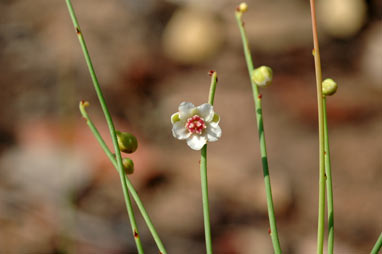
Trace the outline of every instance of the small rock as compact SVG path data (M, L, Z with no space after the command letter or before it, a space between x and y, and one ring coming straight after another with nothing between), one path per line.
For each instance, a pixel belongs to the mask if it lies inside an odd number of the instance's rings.
M205 10L192 7L186 7L175 12L175 13L167 25L163 34L163 48L168 57L183 64L190 64L202 62L215 54L219 48L223 41L224 31L213 15Z
M365 22L366 16L366 5L364 0L325 0L317 2L317 9L319 21L322 25L326 32L330 35L337 38L349 38L355 35L362 27Z

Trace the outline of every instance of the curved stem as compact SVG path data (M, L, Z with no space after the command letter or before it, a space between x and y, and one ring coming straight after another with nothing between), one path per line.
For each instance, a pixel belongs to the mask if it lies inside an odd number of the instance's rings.
M324 127L323 106L322 83L322 76L320 59L319 46L317 31L317 27L315 9L315 0L310 0L311 10L312 25L314 48L314 57L315 65L316 81L317 91L318 113L319 135L319 199L318 222L317 245L317 254L323 254L323 248L325 221L325 182L325 170L324 147L325 147L324 140Z
M381 249L382 245L382 233L381 233L374 246L371 252L371 254L378 254L380 249Z
M110 134L112 139L115 152L117 159L118 172L119 172L124 197L134 237L137 248L139 253L143 253L143 248L140 239L132 206L128 191L126 186L125 173L122 164L122 159L118 144L115 130L111 115L108 109L99 84L85 41L83 36L77 19L73 8L70 0L66 0L67 6L74 26L86 61L93 83L95 89L109 128Z
M271 185L269 172L265 138L263 122L262 106L261 97L262 97L259 93L257 85L252 81L251 76L254 68L250 51L247 36L243 24L242 18L242 14L240 11L236 11L235 15L239 27L244 49L244 53L247 65L252 88L253 96L255 104L255 108L256 114L258 131L260 146L264 179L266 193L268 213L269 220L270 226L270 234L275 254L278 254L282 252L280 246L277 228L272 195Z
M326 180L327 200L328 222L328 254L333 254L334 244L334 212L333 199L332 178L331 169L330 150L328 132L327 116L326 103L326 96L324 96L323 103L324 125L324 129L325 151L325 164Z
M168 254L148 214L134 187L131 182L127 176L125 176L127 187L130 192L140 211L150 231L157 246L160 251L160 254ZM90 129L109 159L118 172L118 165L116 159L113 154L107 146L105 142L89 116L85 109L86 102L80 102L80 110L82 115L86 121Z

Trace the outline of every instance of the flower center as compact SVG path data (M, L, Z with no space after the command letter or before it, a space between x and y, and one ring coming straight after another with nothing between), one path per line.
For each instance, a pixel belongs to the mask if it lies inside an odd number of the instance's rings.
M190 131L188 132L194 133L201 134L202 132L206 127L204 120L204 119L197 115L193 115L195 116L188 118L186 124L186 128Z

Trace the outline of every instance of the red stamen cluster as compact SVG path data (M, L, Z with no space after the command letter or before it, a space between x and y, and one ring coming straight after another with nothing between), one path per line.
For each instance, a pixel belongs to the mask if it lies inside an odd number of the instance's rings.
M193 115L195 116L188 118L186 124L186 128L192 133L194 133L201 134L202 132L206 127L204 120L204 119L197 115Z

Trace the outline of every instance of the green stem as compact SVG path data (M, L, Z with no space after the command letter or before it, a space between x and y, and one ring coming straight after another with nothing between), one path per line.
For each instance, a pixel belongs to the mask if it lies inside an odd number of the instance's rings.
M212 243L211 236L210 217L209 213L208 190L207 167L207 143L201 150L200 170L201 176L202 199L203 206L204 226L205 230L205 234L206 250L207 254L212 254ZM208 103L212 105L214 104L214 99L217 81L217 74L214 70L211 74L211 82L210 87L209 98Z
M252 81L251 75L254 70L254 68L250 51L247 36L243 24L242 18L242 14L240 11L236 11L235 15L239 27L244 49L244 53L246 61L251 82L257 120L258 134L259 134L260 150L261 154L263 171L265 186L267 202L268 214L270 226L270 234L275 254L278 254L282 252L280 246L277 228L272 195L271 185L269 172L265 138L263 122L261 95L259 93L257 85Z
M216 71L210 71L212 72L211 76L211 80L210 87L208 103L212 105L213 107L215 94L217 82L217 75Z
M333 254L334 244L334 213L333 200L332 177L331 171L330 150L328 132L327 116L326 103L326 96L324 96L323 103L324 125L324 129L325 151L325 162L326 180L327 198L327 202L328 208L327 206L328 216L328 254Z
M134 187L131 182L127 176L125 176L126 180L127 187L130 192L140 211L147 225L152 236L160 251L160 254L168 254L148 214ZM85 109L86 102L80 102L80 110L82 115L86 121L90 129L109 159L118 172L118 165L116 159L113 154L107 146L105 142L89 116Z
M382 233L381 233L371 252L371 254L378 254L382 246Z
M310 0L311 10L312 25L314 48L314 55L315 67L316 79L317 93L318 111L319 133L319 199L318 222L317 245L317 253L322 254L323 252L324 233L325 223L325 183L326 185L325 176L325 166L324 149L325 145L324 138L324 125L323 106L322 83L322 76L320 58L319 49L319 45L317 32L317 28L315 6L315 0Z
M209 211L208 194L208 190L207 169L207 145L204 145L204 146L201 151L200 171L201 175L202 200L203 206L204 226L205 230L205 234L206 250L207 254L212 254L212 246L211 233L210 220Z
M67 6L75 29L87 64L93 83L95 89L100 103L108 125L114 148L117 159L118 172L119 172L124 197L134 237L138 251L138 253L143 253L143 248L140 239L132 206L128 191L126 184L125 173L122 164L122 159L120 151L118 144L115 130L111 115L108 109L101 89L89 54L86 44L73 8L70 0L66 0Z

